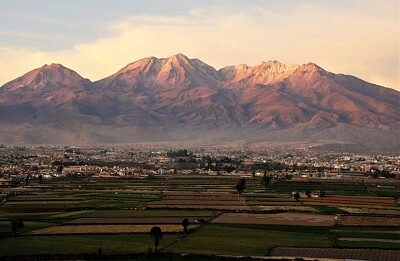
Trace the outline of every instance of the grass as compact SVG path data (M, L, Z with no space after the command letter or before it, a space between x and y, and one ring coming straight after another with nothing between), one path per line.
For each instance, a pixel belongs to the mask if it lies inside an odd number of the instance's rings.
M289 232L310 233L320 234L324 234L328 232L329 228L330 227L316 226L310 226L290 225L286 225L264 224L234 224L228 223L230 224L219 224L217 225L222 225L227 227L242 228L250 229L280 231Z
M49 212L37 211L21 211L15 212L15 210L13 209L9 209L9 211L0 211L0 220L10 220L15 218L24 220L41 219L50 217L57 214L62 214L62 212L58 211L54 212L54 211Z
M3 239L0 240L0 252L2 256L50 254L72 254L93 253L97 253L98 248L102 247L103 253L108 254L146 253L149 246L153 246L153 239L147 234L122 234L118 235L79 235L57 236L37 236L15 237ZM173 242L177 239L178 235L172 234L164 234L159 246L162 247Z
M246 255L263 255L268 247L281 246L306 247L318 246L323 247L330 247L330 242L326 236L321 234L281 231L268 230L227 226L223 225L207 225L200 228L196 231L190 234L181 241L166 248L166 251L185 253L206 254Z
M341 209L336 207L322 206L313 206L314 209L321 213L334 214L346 214L347 212Z
M90 213L92 213L95 211L91 210L83 210L81 211L75 211L59 214L51 216L51 218L69 218L71 217L76 218L85 216Z
M336 240L336 245L337 247L350 248L373 248L392 249L400 249L400 243L377 242L365 241L354 241Z
M7 203L0 206L0 208L7 209L24 209L28 210L45 209L63 209L76 205L76 202L72 203L64 203L50 202L52 203L46 202L47 203L42 202L34 204L27 203L23 202L16 203L12 202L8 203L7 201Z
M343 228L339 227L337 228L331 229L332 236L336 237L337 238L343 237L352 238L368 238L381 239L400 240L400 232L398 228L382 227L349 227Z

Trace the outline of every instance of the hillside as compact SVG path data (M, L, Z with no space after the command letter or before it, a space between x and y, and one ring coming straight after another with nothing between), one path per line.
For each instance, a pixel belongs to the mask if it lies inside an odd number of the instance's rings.
M293 141L316 143L337 143L356 144L357 148L369 151L399 151L399 92L367 82L350 75L334 74L312 63L301 65L286 65L276 61L264 62L255 66L240 65L226 67L218 70L197 59L190 59L181 53L164 59L152 57L145 58L127 65L114 74L95 82L83 78L76 72L58 64L47 65L33 70L18 78L0 87L0 143L58 144L124 143L130 142L195 140L210 143Z

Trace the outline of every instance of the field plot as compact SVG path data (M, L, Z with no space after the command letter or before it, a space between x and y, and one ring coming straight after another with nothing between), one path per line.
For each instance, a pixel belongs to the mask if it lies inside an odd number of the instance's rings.
M327 197L307 198L303 198L302 201L307 202L336 203L348 204L365 205L372 205L377 204L381 206L397 206L396 202L394 198L387 198L381 197L383 198L371 197L360 197L340 196L325 196Z
M359 238L361 237L353 238L348 238L344 237L342 238L338 238L339 241L345 241L362 242L373 242L386 243L390 243L399 244L399 249L400 247L400 239L386 239L364 238Z
M399 210L391 209L377 209L365 208L367 209L362 209L367 213L373 214L388 215L395 215L400 216L400 208L397 209Z
M293 191L305 191L324 190L327 196L353 196L357 197L361 196L372 197L390 197L394 198L398 196L399 192L399 185L398 181L389 181L398 185L393 189L387 189L378 187L376 183L384 183L388 181L382 180L370 180L376 184L368 184L367 181L365 185L357 184L353 181L343 180L315 180L311 181L307 180L293 180L289 181L281 180L270 184L268 190L271 193L289 194Z
M139 217L137 218L81 218L65 223L70 225L87 224L87 225L92 224L181 224L183 217ZM206 220L210 217L203 216L205 217L188 217L190 224L194 224L196 219L202 219Z
M257 206L253 206L253 209L257 211L281 211L285 212L289 211L304 212L319 212L314 207L308 206L301 206L303 205L294 206L290 205L286 206L278 205L274 206L256 205Z
M24 223L24 227L18 232L23 233L30 231L39 229L53 226L55 224L51 222L50 222L28 221L25 221ZM7 234L11 234L11 221L0 221L0 233Z
M194 198L190 199L185 199L169 200L169 199L158 201L153 201L148 203L147 205L149 206L161 204L170 205L201 205L208 206L206 205L217 206L244 206L245 204L244 202L236 199L237 200L228 200L214 199L214 200L198 198Z
M271 256L292 257L298 257L298 256L314 258L326 258L349 259L361 260L382 261L400 261L400 251L381 250L373 249L340 249L312 248L301 248L281 247L272 249Z
M395 227L378 226L374 227L339 227L341 226L331 229L331 234L336 240L336 245L342 247L369 247L395 249L400 249L400 230Z
M145 205L149 208L165 208L188 209L204 209L227 210L250 210L250 207L246 206L245 201L238 199L237 194L236 196L232 189L230 193L220 192L222 193L210 193L206 192L190 193L184 192L180 193L176 192L164 192L162 200L149 202Z
M92 199L100 199L115 200L136 201L148 201L160 199L160 195L161 194L152 192L153 193L127 193L125 192L121 193L117 192L113 192L113 193L108 192L106 193L89 193L82 196Z
M355 216L351 215L343 215L338 218L337 224L345 226L389 226L400 227L400 217L395 216L389 217L391 216L363 216L359 215Z
M153 240L148 234L120 234L98 235L91 234L93 235L85 235L39 236L30 236L6 238L1 240L0 249L1 256L6 256L42 254L69 254L92 253L97 253L98 248L102 247L104 254L110 254L147 253L148 247L154 245ZM160 242L160 248L173 242L178 238L178 234L165 234Z
M303 213L289 213L267 214L238 213L225 213L213 220L212 219L212 223L228 223L251 224L278 224L293 225L316 226L334 226L334 216L332 215L307 214Z
M79 211L75 211L62 213L51 216L51 218L69 218L73 217L76 218L78 216L84 216L90 213L92 213L95 211L93 210L83 210Z
M62 214L64 212L41 212L43 211L37 212L28 212L22 211L24 212L18 212L14 210L10 211L0 210L0 217L11 219L14 218L39 218L47 216Z
M87 217L96 218L96 217L103 218L123 218L146 217L182 217L180 218L189 217L197 217L199 216L210 217L214 216L217 212L213 211L203 210L193 210L189 211L183 210L149 210L98 210L93 213L88 215Z
M400 208L396 205L393 196L397 190L383 190L375 185L366 185L348 184L338 181L330 182L276 181L265 188L261 187L259 178L246 178L246 188L239 200L235 185L239 178L222 176L214 177L196 176L155 176L148 179L126 178L99 178L68 180L47 180L43 183L32 186L26 193L10 198L8 202L0 206L0 232L4 232L0 241L0 255L95 253L101 246L105 254L146 253L148 246L153 246L154 242L148 233L153 226L160 226L164 234L160 247L162 252L209 254L244 255L263 255L272 248L277 247L276 252L284 246L297 251L312 251L315 246L324 247L317 250L327 255L337 248L375 248L398 249ZM297 203L291 195L293 191L318 191L323 188L328 195L324 198L301 198ZM11 222L13 218L23 219L25 226L15 238L10 235ZM181 223L184 218L188 218L192 232L184 236ZM195 219L203 219L209 222L200 226L195 224ZM335 215L341 215L336 225ZM369 215L376 212L375 216ZM389 257L392 252L387 252Z
M61 201L52 201L48 202L44 201L9 201L4 204L0 206L0 209L9 210L9 209L18 210L18 209L31 211L34 210L34 211L42 209L42 210L46 210L50 213L50 210L56 210L61 211L62 209L66 209L71 208L78 205L82 203L81 201L65 201L59 200Z
M49 235L72 234L107 234L130 233L148 233L154 225L160 226L164 233L175 233L183 231L183 227L181 225L161 224L155 224L153 225L67 225L50 227L33 231L28 234L33 235ZM191 225L189 229L194 229L198 227L198 225Z
M170 251L184 253L213 254L251 255L264 255L269 246L313 246L318 245L328 247L330 246L330 242L324 234L301 232L280 231L266 230L250 228L240 228L214 224L210 224L200 228L195 232L190 234L183 240L167 248L166 251Z
M195 204L193 205L189 204L185 205L177 204L164 204L161 202L157 203L152 203L147 205L148 208L161 209L181 209L194 210L201 209L214 210L239 211L243 210L246 211L251 210L251 208L247 206L235 205L237 206L231 205L223 205L199 204Z
M337 226L331 229L331 231L332 235L336 237L351 237L372 238L391 239L400 240L400 230L397 229L392 227L351 227Z
M390 249L399 250L400 248L400 243L396 241L391 240L379 239L368 239L370 238L365 239L361 238L344 238L336 240L336 246L342 248L369 248L386 249Z

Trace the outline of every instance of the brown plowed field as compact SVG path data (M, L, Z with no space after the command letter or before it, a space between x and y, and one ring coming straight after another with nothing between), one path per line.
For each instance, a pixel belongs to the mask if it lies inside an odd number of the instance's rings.
M399 215L400 217L400 207L399 210L385 209L366 209L364 210L368 213L375 214L394 215Z
M299 257L322 258L351 259L361 260L382 261L400 261L400 251L392 250L365 249L343 249L321 248L299 248L281 247L272 249L271 256L290 257Z
M400 217L393 217L371 216L358 216L344 215L339 217L337 224L341 225L350 226L400 226Z

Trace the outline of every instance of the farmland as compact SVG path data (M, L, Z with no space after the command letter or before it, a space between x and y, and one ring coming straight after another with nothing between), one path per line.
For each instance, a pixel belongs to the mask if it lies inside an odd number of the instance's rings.
M234 187L240 178L232 176L168 175L145 178L117 178L53 179L37 182L15 189L18 193L0 205L0 252L2 256L69 254L96 254L100 248L104 255L124 255L148 252L149 247L154 249L154 241L148 233L153 226L161 227L163 234L159 249L161 253L212 255L257 256L283 256L300 255L319 258L325 257L340 258L349 257L360 258L364 255L360 248L371 250L378 261L384 255L394 257L400 253L400 235L398 231L400 224L400 209L393 195L400 192L400 188L379 190L376 184L306 182L298 181L277 181L263 188L258 177L246 177L246 187L240 197ZM296 201L291 192L325 189L325 197L302 197ZM15 236L11 235L11 223L12 219L22 220L24 225ZM181 223L186 217L189 222L189 232L185 234Z

